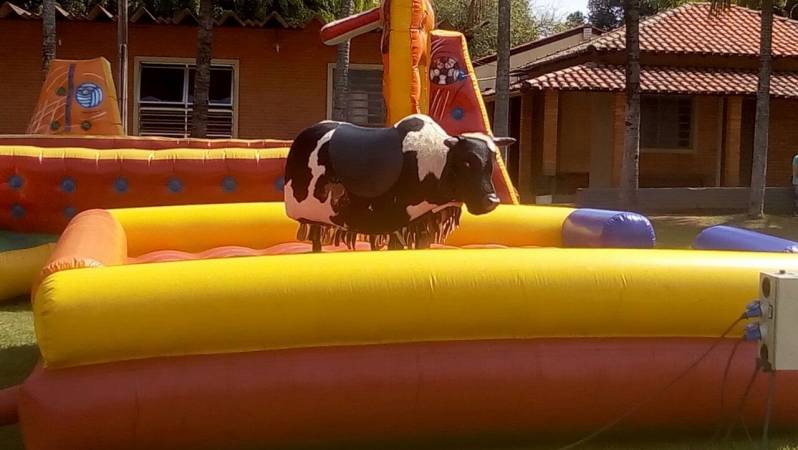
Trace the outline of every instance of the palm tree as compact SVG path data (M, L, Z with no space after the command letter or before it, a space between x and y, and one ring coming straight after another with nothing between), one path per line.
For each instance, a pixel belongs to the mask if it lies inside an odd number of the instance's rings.
M637 206L637 197L639 185L640 126L640 51L639 32L640 0L624 0L624 13L627 60L626 69L626 105L625 128L620 194L620 200L622 207L634 210Z
M118 69L117 78L118 100L123 132L127 135L127 111L128 79L127 75L128 67L128 0L118 0L117 5L117 67Z
M757 95L755 122L753 159L748 214L751 218L761 218L764 213L764 207L766 187L767 163L770 111L770 87L772 68L772 43L774 12L773 0L761 0L760 48L760 66ZM712 0L713 11L722 11L730 6L732 0Z
M191 137L207 137L210 81L210 69L212 53L212 34L213 20L212 11L213 7L212 0L200 0L197 54L195 68L194 92L191 133Z
M509 105L510 97L509 93L510 51L511 34L510 36L511 8L510 0L498 0L498 11L497 54L497 62L495 90L494 111L494 121L493 125L494 133L498 136L509 136ZM507 160L507 149L505 146L502 150L504 160Z
M43 0L41 13L43 25L42 61L42 68L43 78L46 77L50 62L56 57L56 19L55 0Z
M350 41L347 40L337 45L337 56L334 79L333 120L344 121L348 121L348 101L349 81L348 81L350 58ZM341 3L338 18L344 18L352 14L354 6L353 0L341 0Z

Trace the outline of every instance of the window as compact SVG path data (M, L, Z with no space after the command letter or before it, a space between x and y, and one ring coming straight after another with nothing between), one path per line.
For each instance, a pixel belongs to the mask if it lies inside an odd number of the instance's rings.
M173 62L140 62L136 96L137 102L137 126L138 134L144 136L157 136L188 137L191 131L191 115L193 107L193 90L195 71L193 64ZM235 136L235 66L231 64L216 64L211 67L209 116L208 121L208 137L217 138L230 138Z
M691 97L653 96L642 96L641 101L641 147L645 149L664 150L692 150L693 118L693 103Z
M349 121L355 124L365 126L380 127L384 126L386 118L382 87L382 67L378 65L354 65L350 65L348 107ZM330 64L328 72L328 117L332 117L332 111L334 95L335 64Z

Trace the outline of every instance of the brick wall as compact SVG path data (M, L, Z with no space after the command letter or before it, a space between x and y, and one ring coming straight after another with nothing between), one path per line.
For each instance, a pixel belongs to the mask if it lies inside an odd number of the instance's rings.
M324 46L318 36L320 24L314 20L303 29L269 29L222 27L214 29L213 58L239 60L238 138L291 138L304 127L326 118L328 63L335 63L335 48ZM1 20L0 25L0 94L5 106L0 112L0 134L24 132L39 94L40 84L41 22L33 20ZM129 118L133 120L133 96L135 81L135 57L169 57L194 58L196 53L196 28L191 26L169 26L131 23L129 31L130 72L129 77ZM103 56L110 61L115 70L116 24L108 22L78 22L58 21L59 46L56 55L63 59L81 59ZM371 33L352 40L351 63L380 64L379 34Z
M798 106L798 101L792 100L781 100L775 99L771 103L768 168L768 186L791 186L792 159L798 152L798 115L795 110Z
M693 106L693 151L679 152L641 151L640 164L640 187L712 186L716 184L718 160L722 143L721 128L722 108L720 97L708 96L695 96Z
M560 127L559 132L558 173L588 173L590 161L591 117L591 107L589 94L577 92L562 92L559 97L560 112L559 123Z

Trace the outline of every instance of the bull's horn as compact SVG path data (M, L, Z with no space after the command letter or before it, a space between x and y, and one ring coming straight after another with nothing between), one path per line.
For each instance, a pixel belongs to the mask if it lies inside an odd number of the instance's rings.
M511 137L493 137L492 139L495 144L496 145L500 147L504 147L512 145L516 142L516 139Z

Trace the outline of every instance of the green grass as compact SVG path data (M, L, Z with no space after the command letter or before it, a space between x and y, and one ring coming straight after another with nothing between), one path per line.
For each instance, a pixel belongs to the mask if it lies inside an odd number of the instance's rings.
M35 364L39 355L36 345L32 316L27 298L0 305L0 387L15 385L23 381ZM706 227L721 224L735 225L798 241L798 218L782 216L768 216L764 219L752 221L742 216L656 216L651 219L657 233L659 248L688 248L699 231ZM587 450L629 450L645 448L668 450L722 450L755 448L743 437L721 444L708 444L708 436L700 437L656 436L645 439L631 437L615 437L580 447ZM23 448L17 427L0 427L0 450L19 450ZM798 450L798 433L774 437L771 449L788 450ZM548 445L503 446L504 450L547 450L556 448L558 444Z

